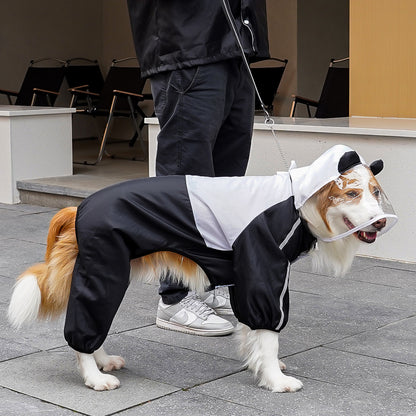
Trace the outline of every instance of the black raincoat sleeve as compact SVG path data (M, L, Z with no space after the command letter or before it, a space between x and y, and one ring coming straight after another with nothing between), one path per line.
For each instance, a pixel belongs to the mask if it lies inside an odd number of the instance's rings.
M233 246L234 252L234 258L235 286L230 287L230 293L232 308L238 320L253 329L265 329L279 331L284 327L288 320L289 302L288 280L290 263L279 247L279 243L269 228L266 215L262 214L254 220L238 238Z

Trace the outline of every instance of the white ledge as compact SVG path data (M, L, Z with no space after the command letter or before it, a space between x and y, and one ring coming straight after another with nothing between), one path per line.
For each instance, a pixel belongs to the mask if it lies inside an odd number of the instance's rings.
M46 115L67 114L76 112L76 108L52 107L23 106L5 105L0 105L0 117L6 117L29 116Z
M273 117L274 125L274 129L282 131L305 132L361 135L399 137L416 137L416 119L394 118L362 117L330 118L325 119L307 118ZM265 124L263 117L255 117L255 123L254 128L260 130L265 130L270 129L270 126Z
M416 119L410 118L395 118L361 117L329 118L328 119L306 118L272 117L274 123L273 128L278 131L307 132L320 133L343 134L396 137L416 137ZM265 125L263 116L256 116L254 122L254 130L266 130L270 129L270 125ZM157 118L153 117L144 119L146 123L155 125L159 124Z

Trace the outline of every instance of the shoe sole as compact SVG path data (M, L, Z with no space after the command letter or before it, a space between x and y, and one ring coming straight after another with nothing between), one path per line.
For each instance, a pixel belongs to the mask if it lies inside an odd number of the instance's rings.
M185 326L172 322L167 321L160 318L156 318L156 326L160 328L189 334L193 335L204 336L223 336L231 334L234 330L234 328L223 330L205 330L192 328Z

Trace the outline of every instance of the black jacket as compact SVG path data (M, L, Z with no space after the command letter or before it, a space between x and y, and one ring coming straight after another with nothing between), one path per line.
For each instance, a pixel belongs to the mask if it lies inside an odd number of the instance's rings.
M220 61L241 56L241 54L222 7L222 0L127 0L134 42L143 78L162 72ZM252 60L264 59L269 57L266 6L265 0L228 0L230 4L236 25L246 54Z

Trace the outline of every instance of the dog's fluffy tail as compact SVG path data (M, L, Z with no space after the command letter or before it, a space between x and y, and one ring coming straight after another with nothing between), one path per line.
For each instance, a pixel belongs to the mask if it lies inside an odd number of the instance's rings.
M55 318L65 311L68 301L73 269L78 251L75 234L75 227L76 207L70 207L60 211L52 218L48 233L46 254L44 263L36 264L27 269L18 279L14 287L8 311L8 317L12 326L17 328L38 318Z

